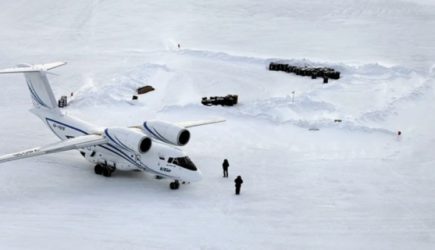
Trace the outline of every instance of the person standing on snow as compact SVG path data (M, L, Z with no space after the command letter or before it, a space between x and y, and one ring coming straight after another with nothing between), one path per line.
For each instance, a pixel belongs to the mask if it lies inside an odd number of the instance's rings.
M223 168L223 177L226 178L228 177L228 171L229 163L227 159L224 159L222 166Z
M399 131L397 133L397 141L401 141L402 137L401 139L402 132L400 131Z
M235 184L235 194L238 195L240 194L240 189L243 182L243 181L240 175L234 180Z

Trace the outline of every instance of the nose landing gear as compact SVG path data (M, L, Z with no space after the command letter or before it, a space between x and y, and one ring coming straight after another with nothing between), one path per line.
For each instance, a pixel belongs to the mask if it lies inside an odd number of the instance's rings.
M169 185L171 190L175 190L179 189L180 184L178 180L174 180L176 181L170 183L170 185Z

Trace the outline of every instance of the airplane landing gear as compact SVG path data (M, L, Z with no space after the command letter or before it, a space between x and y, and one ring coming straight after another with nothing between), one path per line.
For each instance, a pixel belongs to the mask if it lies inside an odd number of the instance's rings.
M95 174L100 175L102 175L106 177L110 177L111 175L115 170L115 168L110 166L97 164L94 168Z
M113 171L111 168L107 167L106 167L104 168L103 169L103 176L107 177L111 177L111 175Z
M175 190L179 189L180 184L178 180L174 180L176 181L170 183L170 188L171 190Z
M102 174L103 170L102 166L98 164L96 166L95 164L94 170L95 174L100 175Z

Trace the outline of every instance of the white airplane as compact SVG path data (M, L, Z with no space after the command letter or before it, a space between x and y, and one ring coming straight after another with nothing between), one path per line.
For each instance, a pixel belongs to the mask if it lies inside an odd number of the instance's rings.
M47 154L76 149L80 151L83 157L95 165L95 173L108 177L116 170L137 170L150 172L156 176L173 179L170 185L170 189L179 189L179 182L192 182L201 180L201 172L184 152L176 146L184 146L189 142L190 133L187 129L192 127L222 122L225 120L215 120L177 123L173 124L161 121L145 121L142 125L129 127L118 127L100 128L78 119L65 114L58 108L57 103L47 77L47 71L66 64L64 61L46 64L32 65L19 65L15 68L0 70L0 74L5 73L24 73L28 88L30 92L34 107L30 111L39 117L61 141L56 143L34 148L11 154L0 156L0 163L10 161Z

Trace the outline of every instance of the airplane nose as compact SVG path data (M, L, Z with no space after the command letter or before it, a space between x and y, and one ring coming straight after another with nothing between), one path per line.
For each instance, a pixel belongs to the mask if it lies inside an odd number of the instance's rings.
M197 171L193 172L191 176L191 181L195 182L198 181L202 180L202 174L200 170L198 168Z

